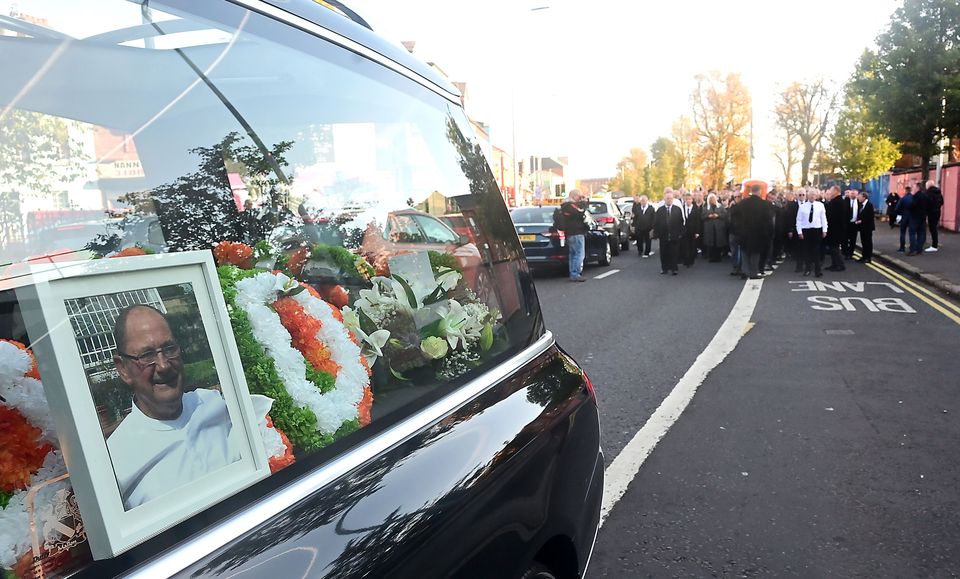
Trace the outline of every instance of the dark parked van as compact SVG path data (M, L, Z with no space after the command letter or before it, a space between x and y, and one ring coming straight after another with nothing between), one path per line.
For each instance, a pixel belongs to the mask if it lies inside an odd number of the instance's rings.
M374 34L357 15L333 2L233 0L95 0L79 3L37 0L0 19L0 426L0 577L349 577L572 578L584 575L597 532L603 481L596 396L584 372L556 343L544 323L520 240L454 87L438 73ZM442 221L456 215L471 231L454 233Z

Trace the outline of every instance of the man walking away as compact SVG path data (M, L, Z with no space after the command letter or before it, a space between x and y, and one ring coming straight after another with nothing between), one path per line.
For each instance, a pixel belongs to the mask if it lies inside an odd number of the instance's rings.
M846 234L848 205L841 195L838 186L832 186L827 190L826 195L827 202L825 206L825 210L828 227L828 232L824 241L831 260L831 265L825 269L831 271L844 271L845 267L841 254L840 247Z
M659 240L660 249L661 271L662 276L669 273L677 276L678 264L679 242L683 235L683 221L682 208L674 206L673 192L666 192L664 196L664 204L656 211L654 226L654 234Z
M913 201L913 195L910 186L905 186L905 195L901 197L896 205L895 212L899 221L900 234L899 239L899 248L897 251L902 253L906 251L905 247L910 218L909 217L910 211Z
M920 255L923 251L926 239L926 231L928 214L929 198L923 188L918 186L918 190L913 196L913 201L909 209L909 228L910 250L906 255L911 256Z
M578 282L587 281L582 276L582 272L585 253L585 236L588 230L586 222L586 210L580 190L572 189L568 198L561 206L559 212L558 227L565 231L566 241L569 248L569 276L571 281Z
M928 204L928 222L931 238L931 246L924 251L928 252L938 252L938 230L942 208L944 204L944 198L941 191L933 180L929 180L927 184L926 192Z
M748 193L748 197L738 204L738 209L741 226L740 243L745 276L751 279L762 279L759 260L761 251L770 241L772 235L773 221L772 209L771 205L760 197L761 189L760 185L752 185Z
M862 249L862 257L858 260L862 263L871 263L873 251L873 233L875 229L875 208L869 200L867 191L859 191L858 195L859 207L859 214L856 222L859 228L860 237Z
M808 199L799 205L795 224L795 228L799 242L799 249L803 257L803 276L809 276L813 268L816 277L822 277L820 253L820 244L828 235L828 223L823 203L816 201L812 193Z
M895 191L890 191L885 201L887 218L890 229L893 229L896 225L896 208L900 198Z
M642 195L635 202L632 207L633 217L633 221L637 243L637 248L638 254L645 258L651 254L651 232L654 222L655 210L646 195Z

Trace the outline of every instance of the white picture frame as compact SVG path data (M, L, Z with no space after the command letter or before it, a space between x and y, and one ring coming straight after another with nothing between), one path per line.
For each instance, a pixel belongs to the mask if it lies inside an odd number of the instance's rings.
M76 262L43 270L15 290L37 363L94 559L102 559L116 556L270 475L270 470L211 253L207 250ZM163 288L179 284L190 284L215 367L216 376L229 419L228 447L232 456L240 458L201 476L173 487L166 494L135 506L125 506L115 469L86 374L74 330L67 313L66 300L99 297L140 290Z

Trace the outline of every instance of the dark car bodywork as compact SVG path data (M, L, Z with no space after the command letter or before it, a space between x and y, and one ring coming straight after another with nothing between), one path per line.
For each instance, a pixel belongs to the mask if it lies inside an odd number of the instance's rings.
M533 267L566 266L569 260L569 249L566 244L566 235L557 228L554 217L555 207L524 207L515 209L510 213L527 261ZM585 236L585 263L597 263L601 265L610 265L612 249L609 233L590 220L591 228Z

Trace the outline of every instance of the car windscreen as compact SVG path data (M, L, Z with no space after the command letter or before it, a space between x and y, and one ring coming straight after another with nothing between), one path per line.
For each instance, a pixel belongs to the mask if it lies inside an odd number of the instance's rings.
M592 214L599 214L610 213L606 202L590 202L588 207L588 211Z
M514 209L511 213L511 217L514 223L519 224L533 224L548 223L552 224L554 220L553 215L557 208L552 207L540 207L520 208Z

